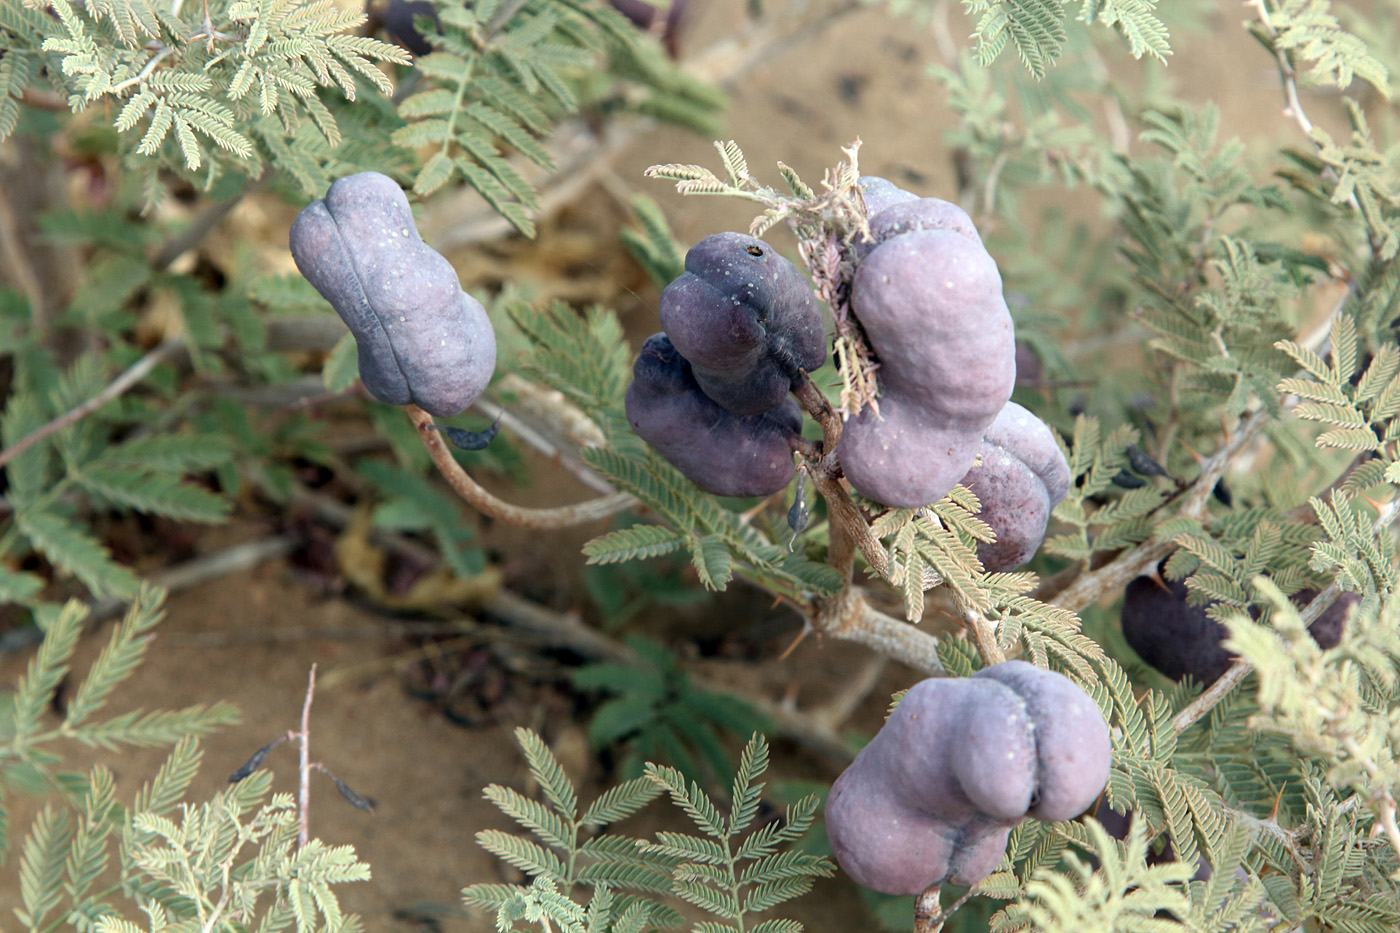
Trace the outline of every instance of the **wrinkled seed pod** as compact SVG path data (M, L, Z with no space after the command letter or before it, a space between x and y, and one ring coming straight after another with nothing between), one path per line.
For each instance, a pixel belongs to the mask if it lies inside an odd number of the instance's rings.
M919 230L947 230L958 233L980 244L981 240L969 215L954 203L935 198L920 198L894 186L883 179L874 179L868 186L864 177L861 182L866 201L871 235L869 239L858 237L855 242L855 255L859 262L878 245L895 236Z
M1067 493L1071 480L1069 466L1049 427L1018 403L1008 402L985 433L976 465L959 481L977 495L982 505L979 517L993 529L997 540L977 545L978 557L987 571L1008 571L1024 565L1034 556L1043 542L1050 514Z
M1034 818L1049 821L1070 819L1085 811L1092 804L1107 782L1111 751L1111 743L1107 725L1099 708L1082 688L1063 675L1020 661L1008 661L979 671L973 677L985 677L1006 685L1019 697L1030 720L1034 724L1037 780L1035 791L1027 813Z
M991 873L1002 857L1010 829L1028 816L1064 820L1090 807L1107 781L1111 750L1107 725L1092 700L1066 677L1011 660L967 678L930 678L911 688L880 731L834 784L825 809L828 833L837 862L859 883L887 894L915 894L944 881L972 885Z
M447 260L421 241L405 194L392 179L379 173L364 172L337 179L324 197L301 210L290 228L290 249L300 272L335 308L356 340L360 373L368 392L382 401L399 406L414 403L435 416L446 417L462 411L481 395L494 372L495 334L481 304L462 291L455 271Z
M722 408L700 390L685 359L678 353L665 334L657 334L647 339L634 366L634 378L625 395L626 414L633 431L702 490L724 496L767 496L785 487L795 476L795 466L789 442L801 432L802 419L799 407L788 397L772 412L740 417Z
M867 218L873 218L887 208L896 204L919 199L917 195L900 188L885 178L877 176L862 176L857 180L866 206Z
M882 241L856 268L850 303L879 362L880 413L866 408L845 423L837 454L850 484L864 496L894 507L915 508L943 497L971 469L986 430L1011 396L1015 376L1013 327L996 264L980 243L952 230L914 230Z
M733 232L713 235L699 242L686 254L685 272L663 290L660 303L661 324L677 350L691 364L697 383L710 398L735 414L751 415L773 410L783 403L799 373L819 368L827 356L822 313L808 283L796 267L763 240Z

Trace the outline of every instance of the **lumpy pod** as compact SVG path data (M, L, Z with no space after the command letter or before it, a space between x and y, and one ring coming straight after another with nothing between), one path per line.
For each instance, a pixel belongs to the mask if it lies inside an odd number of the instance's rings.
M406 196L393 180L379 173L364 172L337 179L324 197L301 210L290 228L290 249L299 270L334 307L356 339L360 374L368 391L379 400L396 405L416 404L439 418L456 414L474 402L486 388L494 369L496 348L493 330L482 305L462 290L452 264L420 239Z
M684 273L663 289L660 304L661 324L678 352L690 363L697 383L710 398L734 414L751 415L779 408L802 372L818 368L826 358L825 332L820 308L805 278L794 265L763 241L744 234L729 232L706 237L687 252Z
M867 407L845 423L837 453L850 484L863 495L893 507L916 508L945 495L971 468L987 429L1009 399L1015 381L1014 332L996 263L975 236L950 229L911 229L879 242L857 266L851 289L851 307L879 361L879 413ZM903 202L886 209L871 222L873 229L885 215L920 202Z
M723 408L700 390L689 365L665 334L657 334L647 339L634 366L634 378L625 395L626 416L635 433L702 490L725 496L767 496L785 487L795 476L795 466L789 442L801 432L801 412L792 398L784 398L774 410L742 417Z
M1009 401L993 421L983 438L976 465L959 481L977 495L981 504L980 518L990 526L997 537L992 543L978 543L977 554L986 571L1008 571L1028 563L1043 543L1050 513L1067 494L1071 479L1069 466L1049 427L1021 405Z
M1229 629L1207 614L1213 600L1197 606L1188 602L1189 589L1184 582L1143 575L1133 579L1126 587L1120 617L1123 635L1131 648L1150 666L1172 680L1190 677L1204 686L1214 683L1232 666L1235 657L1222 645ZM1359 599L1355 593L1344 593L1308 628L1314 639L1324 649L1335 646L1340 639L1346 616ZM1302 589L1292 597L1296 605L1304 606L1316 595L1316 591Z
M992 872L1002 858L1011 828L1028 817L1046 820L1070 819L1090 807L1107 782L1112 749L1107 724L1089 695L1067 678L1020 661L1007 661L965 678L933 678L912 686L883 727L833 785L826 807L827 830L837 862L858 882L882 893L911 895L942 882L973 885Z

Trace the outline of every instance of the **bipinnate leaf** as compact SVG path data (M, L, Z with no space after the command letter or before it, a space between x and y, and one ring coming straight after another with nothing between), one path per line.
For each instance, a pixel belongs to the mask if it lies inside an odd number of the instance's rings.
M610 788L589 804L580 820L580 824L602 826L620 821L636 813L662 793L662 788L646 777L638 777Z
M54 511L43 509L21 509L15 516L17 527L47 559L75 576L97 597L127 597L136 591L139 583L130 570L116 563L105 546L77 524Z
M69 729L76 729L92 714L101 709L114 689L129 677L141 663L150 642L149 634L163 617L164 591L143 588L129 608L123 620L114 629L108 642L79 685L65 712L65 726Z
M605 564L663 556L679 549L683 545L682 537L664 526L639 524L604 534L584 544L583 552L589 564Z
M51 623L36 654L29 664L17 687L13 703L13 741L20 742L37 730L42 713L51 704L58 686L68 671L70 660L87 613L87 608L77 601L70 601Z
M29 930L42 930L44 921L59 903L63 895L62 883L65 861L69 850L71 835L67 811L55 809L48 804L35 818L23 844L19 874L21 908L15 912L17 917Z
M577 795L557 759L538 735L522 727L515 730L515 736L525 755L532 777L539 785L558 814L568 820L574 820L577 812Z

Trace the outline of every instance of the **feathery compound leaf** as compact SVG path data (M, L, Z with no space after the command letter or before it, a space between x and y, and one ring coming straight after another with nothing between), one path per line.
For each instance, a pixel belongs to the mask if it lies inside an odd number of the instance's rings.
M81 805L80 818L66 863L67 893L76 902L80 902L87 890L104 869L107 863L106 840L115 826L114 813L117 809L115 798L115 785L110 771L100 765L93 768L88 779L88 788Z
M13 703L13 741L20 742L36 731L43 712L52 702L59 684L67 674L70 660L87 614L87 608L75 600L68 603L49 626L35 656L30 662L15 692Z
M684 256L680 244L676 241L660 205L652 199L643 195L637 195L631 201L632 210L641 226L641 231L625 228L620 232L620 237L632 255L643 267L657 288L663 288L684 272Z
M181 520L208 523L219 523L226 519L231 505L224 499L198 487L184 483L173 476L130 469L106 469L88 466L74 474L81 487L101 500L117 508L129 508L136 511Z
M1026 919L1037 929L1064 930L1092 929L1115 933L1188 931L1189 927L1171 918L1189 916L1190 904L1183 885L1196 870L1194 862L1176 861L1154 866L1146 865L1147 842L1139 820L1134 821L1122 850L1095 819L1084 821L1099 871L1070 851L1065 855L1071 873L1062 875L1045 868L1039 869L1026 885L1026 896L1007 909L1009 917Z
M12 47L0 60L0 142L4 141L14 130L18 122L19 114L19 103L24 91L29 85L34 75L38 57Z
M74 523L52 511L22 509L15 516L17 527L48 560L77 577L98 598L112 597L126 598L137 590L139 581L131 571L115 563L104 545Z
M711 534L698 538L687 538L685 542L691 552L693 566L696 568L701 583L709 590L724 591L733 575L733 564L728 543L718 535Z
M716 808L697 783L691 782L688 788L682 773L674 768L647 763L644 776L655 782L669 793L674 803L690 816L697 826L709 835L721 839L728 835L724 821Z
M224 726L236 723L239 717L237 709L229 704L221 702L208 707L197 705L177 710L162 710L149 713L131 712L85 726L76 737L87 743L109 749L121 744L144 746L169 744L191 736L202 735Z
M1383 95L1389 95L1389 78L1387 66L1371 53L1364 40L1344 30L1333 13L1331 0L1284 0L1272 7L1271 21L1278 33L1274 40L1278 48L1291 51L1311 65L1305 74L1313 83L1330 85L1345 90L1355 77L1360 77Z
M568 820L574 820L577 812L577 798L575 790L558 761L540 736L526 728L518 727L515 731L515 737L525 755L531 774L559 815Z
M762 735L755 733L746 744L741 756L740 765L735 775L731 795L731 810L728 823L730 833L738 833L745 830L756 814L764 785L753 783L766 770L768 763L768 746Z
M139 666L150 643L149 634L162 617L163 591L143 588L128 610L123 620L114 630L109 641L89 670L66 708L65 726L70 729L78 727L85 719L104 705L111 692Z
M662 789L646 777L639 777L608 789L587 807L580 821L583 825L603 826L620 821L636 813L662 793Z
M679 549L683 543L682 536L662 526L639 524L602 535L586 543L582 550L589 564L605 564L663 556Z
M537 844L513 835L496 830L482 830L475 835L478 844L495 856L530 876L544 876L554 879L562 879L566 877L565 865L555 855Z
M71 834L66 810L55 810L47 804L35 819L23 844L20 868L20 887L21 907L15 914L31 930L41 928L46 917L59 903L63 895L63 871L69 848Z
M139 791L133 808L135 812L161 814L169 811L183 798L197 773L202 761L202 748L194 737L184 737L177 742L153 778Z
M89 466L93 468L110 469L137 467L149 470L181 474L206 470L225 465L230 461L231 447L227 437L211 434L177 435L168 434L155 434L133 438L109 447Z
M542 804L530 800L512 789L493 783L483 790L483 795L505 814L532 831L543 841L552 847L567 850L573 845L574 834L565 823Z

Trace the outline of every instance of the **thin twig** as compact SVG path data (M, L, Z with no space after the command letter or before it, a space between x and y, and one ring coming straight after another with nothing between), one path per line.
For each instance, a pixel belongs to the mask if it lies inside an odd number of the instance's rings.
M958 600L958 609L985 665L990 666L1004 662L1007 657L998 642L995 625L982 612L969 605L964 605Z
M933 676L943 676L946 672L937 654L938 639L917 626L882 613L870 606L859 588L847 588L821 603L816 621L818 628L825 635L861 644Z
M3 185L0 185L0 252L14 281L24 293L30 304L32 321L36 331L42 332L46 326L48 318L48 304L38 275L27 252L16 215Z
M420 437L440 472L458 495L484 514L521 528L551 530L572 527L603 519L639 505L635 497L620 493L569 506L544 509L521 507L501 500L476 483L453 457L430 415L414 405L409 405L406 410L419 432Z
M221 884L221 896L204 922L201 926L201 933L212 933L223 912L226 908L232 892L232 886L230 882L230 877L233 856L231 854L220 866L222 879Z
M798 384L793 388L793 393L803 408L821 427L823 434L823 445L825 452L830 453L835 450L840 438L842 427L841 419L807 373L802 371Z
M121 374L98 393L64 414L37 429L8 448L0 451L0 466L40 441L73 424L117 398L137 384L156 366L184 347L184 339L176 337L166 339Z
M317 665L313 663L310 669L307 688L301 718L301 729L297 738L299 746L299 813L300 819L298 843L300 848L304 848L310 841L309 814L310 776L311 767L309 755L309 718L315 690Z
M108 88L105 93L119 95L128 88L139 85L145 81L156 68L160 62L174 54L175 49L170 46L162 46L137 74Z

